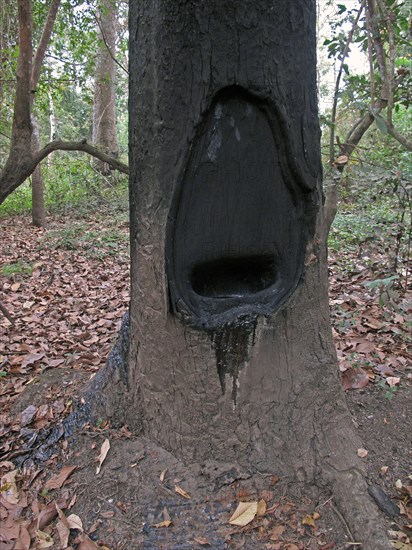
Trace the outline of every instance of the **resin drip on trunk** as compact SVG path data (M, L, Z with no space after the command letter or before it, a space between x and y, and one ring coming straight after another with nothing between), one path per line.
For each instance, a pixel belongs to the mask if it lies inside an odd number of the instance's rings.
M210 333L212 343L216 356L216 360L217 370L223 395L226 390L226 376L229 375L232 379L232 398L235 406L237 402L238 384L238 377L240 369L249 361L249 348L254 345L256 325L256 319L238 319L236 322L225 325L220 328Z

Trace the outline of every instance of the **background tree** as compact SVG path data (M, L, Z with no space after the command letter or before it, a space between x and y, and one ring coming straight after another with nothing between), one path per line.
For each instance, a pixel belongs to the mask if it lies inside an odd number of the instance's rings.
M119 155L116 126L115 94L116 60L117 18L116 7L113 0L99 0L96 18L99 29L100 39L98 45L96 60L94 96L93 107L93 135L92 140L94 145L99 146L101 150L115 157ZM96 168L105 175L110 174L110 167L100 161L96 161Z
M338 19L332 23L333 36L325 41L330 56L338 60L337 76L334 90L330 120L326 119L329 130L329 166L327 170L326 217L328 231L336 215L339 183L344 168L368 130L375 124L380 131L398 141L405 150L412 151L412 140L409 132L401 132L395 125L394 113L402 113L409 109L411 101L412 73L411 18L406 6L401 2L391 2L387 0L363 0L356 9L348 10L344 3L338 5ZM369 74L358 74L350 72L349 52L355 45L359 46L367 58L369 66ZM340 124L339 105L345 110L345 125ZM352 115L352 121L347 115L348 106ZM345 75L345 85L342 90L341 81Z
M32 79L32 17L31 2L27 0L19 0L18 9L19 46L17 64L13 116L10 145L8 155L0 173L0 203L32 174L39 163L53 151L58 150L83 151L88 153L118 169L123 172L128 173L127 165L101 151L88 143L85 138L78 141L53 140L41 149L33 150L32 143L33 132L31 87Z

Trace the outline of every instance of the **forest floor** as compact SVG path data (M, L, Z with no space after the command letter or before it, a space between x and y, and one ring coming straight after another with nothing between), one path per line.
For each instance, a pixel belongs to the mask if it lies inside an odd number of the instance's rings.
M107 213L103 210L89 218L50 215L47 229L32 228L28 215L1 219L0 301L4 310L0 315L0 480L0 550L19 550L47 548L107 549L242 548L285 550L358 548L331 497L317 489L309 494L288 493L288 485L276 475L250 478L230 469L212 476L200 466L188 468L151 442L133 436L126 427L116 431L103 421L94 426L86 426L75 443L56 435L59 452L48 453L42 444L57 422L69 414L82 386L104 365L129 300L128 217L123 211ZM368 239L349 250L330 251L330 299L334 334L347 402L365 447L357 451L367 464L371 483L380 486L396 510L381 516L396 549L412 549L412 473L411 469L412 363L410 328L412 315L411 283L389 271L382 238ZM228 522L240 501L248 501L255 519L243 527ZM44 454L43 462L33 463L26 457L35 450Z

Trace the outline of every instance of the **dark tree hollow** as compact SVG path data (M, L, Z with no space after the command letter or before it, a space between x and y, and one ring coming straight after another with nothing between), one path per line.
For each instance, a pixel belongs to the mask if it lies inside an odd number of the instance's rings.
M300 277L308 232L304 211L303 193L288 165L284 143L288 138L281 130L275 113L269 102L257 98L238 86L230 86L219 91L204 114L179 182L176 188L169 218L169 246L166 251L169 285L173 312L190 318L192 324L212 328L235 322L240 315L254 316L275 311L293 291Z

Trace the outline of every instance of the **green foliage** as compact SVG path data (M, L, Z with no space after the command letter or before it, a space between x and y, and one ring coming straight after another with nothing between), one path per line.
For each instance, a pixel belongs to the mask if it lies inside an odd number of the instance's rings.
M19 260L18 262L3 265L1 271L2 275L9 277L22 276L30 276L33 271L33 267L28 264L23 260Z
M109 256L118 256L126 253L128 246L128 235L118 229L118 220L114 217L109 227L102 227L97 230L88 230L86 224L79 222L72 222L70 226L62 230L54 231L48 231L44 236L41 241L40 249L43 248L43 244L47 245L47 249L81 250L86 257L96 259L103 259Z
M81 153L75 153L55 152L49 166L47 160L42 163L42 171L45 183L45 199L46 209L51 212L76 211L76 215L89 216L91 211L113 205L117 205L120 210L127 211L127 176L114 172L109 177L105 177L93 169L91 157ZM10 195L0 207L0 215L12 215L25 213L31 211L31 189L30 182L27 182Z

